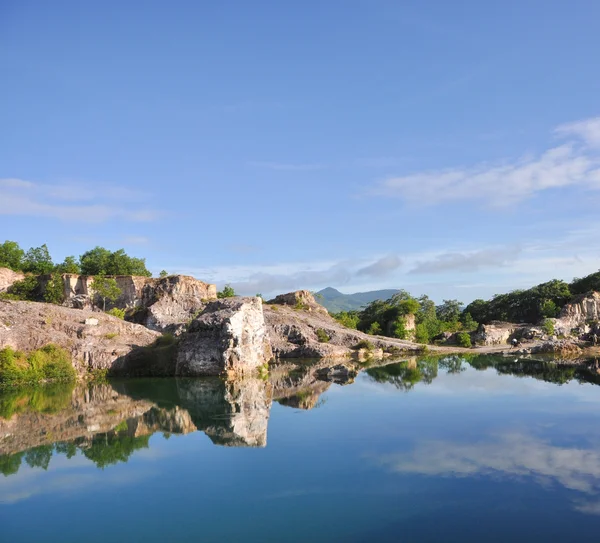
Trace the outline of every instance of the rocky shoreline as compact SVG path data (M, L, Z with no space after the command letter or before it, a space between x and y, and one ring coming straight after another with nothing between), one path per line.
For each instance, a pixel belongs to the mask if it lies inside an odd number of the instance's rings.
M471 334L475 348L464 349L452 344L452 338L446 338L446 345L424 345L388 337L370 335L344 326L330 316L309 291L298 291L278 296L266 303L259 297L235 297L216 299L216 286L185 276L172 276L156 279L123 276L118 278L123 287L121 296L115 305L128 311L125 321L90 307L89 277L64 274L66 302L63 306L46 303L0 300L0 349L9 346L16 350L29 352L51 343L66 349L71 354L73 366L81 378L96 370L124 376L168 376L191 377L210 375L244 375L264 371L271 361L303 358L334 360L388 359L402 355L430 352L442 354L475 352L522 356L552 353L574 364L585 364L587 358L598 354L577 336L549 337L539 326L498 323L485 324ZM570 326L587 335L594 328L589 317L600 312L600 295L594 293L577 301L576 306L565 308L567 314L553 323L561 333ZM19 278L18 274L1 273L2 287ZM521 342L518 348L511 348L509 343L514 337Z

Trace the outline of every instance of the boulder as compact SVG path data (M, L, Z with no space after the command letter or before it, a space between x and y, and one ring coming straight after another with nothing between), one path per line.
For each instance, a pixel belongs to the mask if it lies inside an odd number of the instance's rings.
M209 303L203 312L190 323L186 333L181 336L177 355L176 376L192 376L230 374L243 374L256 369L269 361L272 357L271 345L266 329L261 299L257 297L236 297L222 299Z
M477 331L472 334L472 341L477 344L486 346L507 344L509 340L515 332L517 325L504 322L492 322L488 324L481 324L477 330Z

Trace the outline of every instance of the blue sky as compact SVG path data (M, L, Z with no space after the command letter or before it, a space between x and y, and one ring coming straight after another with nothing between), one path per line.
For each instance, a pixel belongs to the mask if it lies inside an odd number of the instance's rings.
M598 67L600 3L592 0L480 2L349 0L289 2L262 1L88 2L5 0L0 3L0 116L3 128L0 144L0 240L14 239L26 248L47 243L55 260L101 245L146 258L150 270L186 273L221 285L232 282L238 292L271 294L301 288L336 287L345 292L383 288L405 288L413 293L467 301L558 277L568 280L600 269L600 72Z

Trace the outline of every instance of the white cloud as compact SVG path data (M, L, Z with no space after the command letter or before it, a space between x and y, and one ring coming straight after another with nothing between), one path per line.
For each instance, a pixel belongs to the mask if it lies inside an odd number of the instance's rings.
M589 449L557 446L532 436L518 433L512 433L499 436L491 440L472 443L458 443L447 441L430 441L418 443L411 452L387 455L377 458L380 463L395 472L442 476L465 477L500 474L521 477L531 477L540 482L555 482L569 489L593 495L600 493L600 453L594 447Z
M446 202L471 200L482 201L494 206L503 206L515 203L547 190L575 186L591 189L600 189L600 156L594 147L600 147L600 117L557 127L555 133L571 138L563 144L549 149L537 156L526 156L519 159L498 164L482 163L474 166L427 171L385 179L370 191L375 195L396 197L425 205ZM584 141L588 146L582 146L580 140Z
M160 212L142 205L147 198L144 194L124 188L107 185L57 184L36 183L14 178L0 179L0 215L45 217L75 222L101 223L113 219L129 221L152 221L160 216Z
M555 129L555 133L561 136L572 136L580 138L588 145L592 147L600 147L600 117L593 118L561 125Z

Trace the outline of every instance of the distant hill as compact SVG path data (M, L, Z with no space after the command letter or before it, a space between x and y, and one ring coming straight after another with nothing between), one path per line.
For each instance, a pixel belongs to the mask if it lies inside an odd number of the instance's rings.
M400 290L394 289L387 289L349 294L344 294L332 287L328 287L316 293L322 297L317 297L317 301L327 309L331 313L336 313L342 311L358 310L376 300L387 300Z

